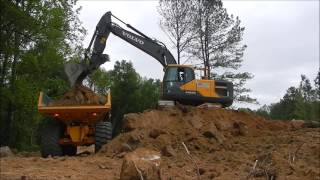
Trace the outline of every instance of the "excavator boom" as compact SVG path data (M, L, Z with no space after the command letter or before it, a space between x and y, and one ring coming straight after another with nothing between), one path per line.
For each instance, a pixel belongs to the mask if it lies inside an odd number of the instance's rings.
M106 42L111 32L112 33L117 36L141 50L148 54L154 58L165 68L168 64L177 64L173 56L163 43L157 40L152 39L130 25L125 23L118 18L112 15L110 11L102 16L99 22L93 35L89 45L86 51L85 59L82 63L78 64L73 63L69 63L65 65L65 72L67 75L71 86L78 84L82 84L82 81L91 73L104 63L109 60L109 55L103 54L106 44ZM136 33L134 33L124 29L115 23L112 22L112 17L114 17L124 24ZM91 50L91 55L88 59L88 54ZM88 64L85 60L89 59L89 60ZM92 52L91 49L92 43L93 45Z

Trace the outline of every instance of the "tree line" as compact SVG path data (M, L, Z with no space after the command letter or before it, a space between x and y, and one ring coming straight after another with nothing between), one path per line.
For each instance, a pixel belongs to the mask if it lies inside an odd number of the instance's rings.
M292 86L288 88L284 96L280 100L279 102L273 103L269 105L264 105L260 108L252 112L254 112L268 119L277 120L290 120L294 119L310 121L320 121L320 84L319 80L320 74L320 69L317 75L313 82L313 84L306 75L301 75L301 80L298 87ZM246 109L250 111L252 110Z

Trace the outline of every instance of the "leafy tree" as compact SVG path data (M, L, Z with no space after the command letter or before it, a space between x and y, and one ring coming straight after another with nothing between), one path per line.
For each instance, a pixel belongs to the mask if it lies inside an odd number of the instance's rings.
M1 61L0 68L1 75L0 80L0 93L1 97L0 104L0 144L9 146L24 150L33 149L37 147L37 130L42 120L42 118L37 111L37 100L39 91L43 89L51 96L57 96L66 90L67 86L64 80L63 63L74 55L80 46L84 31L77 16L80 10L74 10L75 1L36 1L14 0L0 0L1 19L0 24L1 34L0 57Z
M267 119L270 119L270 107L267 105L263 105L262 107L255 111L255 113Z
M132 64L124 61L119 62L117 61L114 66L114 70L111 72L112 80L111 90L112 94L112 111L113 123L115 131L120 130L121 128L122 123L121 122L124 114L127 113L134 112L134 106L133 106L136 100L135 92L137 91L138 87L138 79L139 81L138 75L133 68ZM120 132L116 132L114 133L118 133Z
M270 115L272 119L290 120L293 119L304 119L305 115L304 103L303 98L301 93L298 89L294 87L290 87L287 91L283 98L281 99L279 103L272 104L270 108Z
M311 101L315 96L315 92L312 88L310 81L305 75L301 75L301 81L299 87L300 90L302 94L303 99L305 99L307 101Z
M107 71L101 68L98 68L91 76L90 74L89 81L89 87L92 89L97 93L102 94L106 94L109 90L111 86L111 72L109 71Z
M318 119L320 122L320 70L319 68L316 78L314 80L314 88L315 86L314 93L314 97L312 101L310 106L311 106L310 112L311 116L311 119L316 120L314 119Z
M136 106L136 110L139 112L149 108L153 108L156 107L157 104L160 96L160 91L161 83L159 79L155 80L150 78L150 79L143 78L142 80L140 77L140 83L138 91L136 94L138 99Z

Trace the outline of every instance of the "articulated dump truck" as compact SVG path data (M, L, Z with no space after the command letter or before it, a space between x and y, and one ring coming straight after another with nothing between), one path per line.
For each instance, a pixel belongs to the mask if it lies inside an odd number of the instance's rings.
M111 96L109 92L106 96L101 96L103 100L103 103L89 104L84 103L82 104L62 104L56 103L44 93L41 91L38 99L38 111L46 117L46 122L41 133L41 153L43 157L70 155L68 156L76 155L77 151L77 146L87 146L95 144L95 151L97 151L112 138L112 126L110 118L111 102Z

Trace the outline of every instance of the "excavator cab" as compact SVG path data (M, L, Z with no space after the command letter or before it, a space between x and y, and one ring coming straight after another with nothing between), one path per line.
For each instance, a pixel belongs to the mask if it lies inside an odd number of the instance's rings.
M181 93L181 89L180 88L182 85L195 79L195 76L194 71L191 67L178 65L169 65L166 69L163 81L164 85L164 92L171 95L179 94Z
M194 69L190 66L178 65L168 65L165 70L165 72L163 80L163 89L162 93L163 99L168 100L176 101L180 101L180 103L186 104L185 100L181 103L181 97L185 97L185 93L186 93L181 87L185 84L195 79Z

